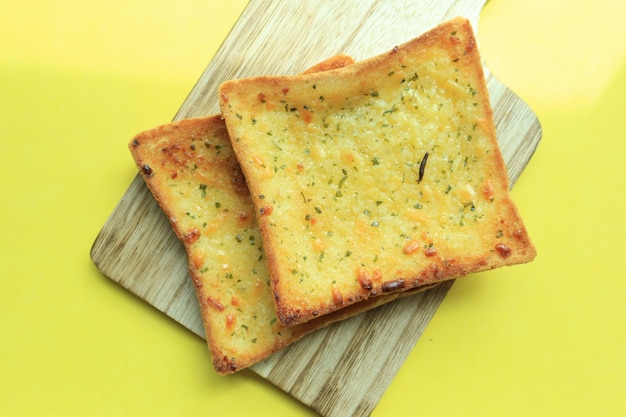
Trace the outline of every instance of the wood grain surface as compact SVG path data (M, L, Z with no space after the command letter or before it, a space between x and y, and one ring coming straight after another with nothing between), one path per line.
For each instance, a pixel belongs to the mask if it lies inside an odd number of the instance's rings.
M294 74L334 54L343 53L360 60L386 51L419 35L437 24L456 16L464 16L471 20L475 29L485 0L340 0L336 1L316 0L253 0L249 4L176 115L175 120L218 113L217 87L225 80L255 75ZM405 298L315 332L250 369L324 416L366 416L370 414L417 341L451 286L452 280L426 292ZM162 212L138 174L97 236L91 251L92 260L105 275L200 336L205 337L194 288L188 275L186 255ZM485 68L498 138L509 173L512 186L525 168L541 138L541 127L535 115L524 102L501 83Z

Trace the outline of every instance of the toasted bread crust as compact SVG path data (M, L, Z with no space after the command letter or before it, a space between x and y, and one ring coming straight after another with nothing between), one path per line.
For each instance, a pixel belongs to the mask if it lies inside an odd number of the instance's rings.
M480 271L532 261L537 254L510 194L506 169L498 147L482 65L470 22L458 17L386 53L351 66L322 73L277 77L260 77L228 81L220 86L220 103L234 151L246 177L256 211L268 261L278 317L286 327L302 323L372 297L399 292Z

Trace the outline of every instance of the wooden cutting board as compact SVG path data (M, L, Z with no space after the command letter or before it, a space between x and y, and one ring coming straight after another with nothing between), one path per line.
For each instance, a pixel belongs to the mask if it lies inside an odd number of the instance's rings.
M252 0L243 13L178 112L175 119L208 115L219 112L217 89L222 80L265 74L295 74L334 54L345 53L359 60L390 50L395 45L408 41L436 25L455 16L470 18L476 30L479 16L486 0L275 0ZM432 290L406 298L316 332L251 368L255 372L324 416L365 416L370 414L417 341L452 284L448 282ZM186 254L139 174L132 182L95 241L91 252L92 260L105 275L202 337L204 332L193 286L187 272ZM485 68L499 141L513 185L529 161L541 137L541 126L532 111Z

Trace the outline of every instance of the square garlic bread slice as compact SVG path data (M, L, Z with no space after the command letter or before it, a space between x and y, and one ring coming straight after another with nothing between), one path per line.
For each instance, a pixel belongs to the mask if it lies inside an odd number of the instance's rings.
M367 301L285 330L276 317L266 258L263 251L260 233L251 199L242 173L233 153L224 123L220 115L206 117L181 120L143 132L135 136L129 146L133 157L147 185L170 222L174 231L186 250L191 278L195 286L208 345L213 357L213 363L217 373L226 374L248 367L312 331L397 298L398 294ZM336 56L314 67L310 71L334 68L352 63L352 58L345 56Z
M388 52L339 70L297 76L261 77L228 81L220 85L220 104L236 156L246 178L256 210L270 273L278 318L284 326L293 326L375 296L406 290L484 270L531 261L537 254L510 194L506 169L497 142L481 59L470 23L465 18L455 18Z

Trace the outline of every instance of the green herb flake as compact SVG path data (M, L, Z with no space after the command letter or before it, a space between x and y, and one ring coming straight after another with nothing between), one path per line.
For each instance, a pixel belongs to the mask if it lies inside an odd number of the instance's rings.
M391 114L397 111L397 107L394 103L392 107L392 108L385 111L381 114L384 116L388 114Z
M340 180L338 184L338 188L341 189L348 177L347 174L344 174L344 175Z

